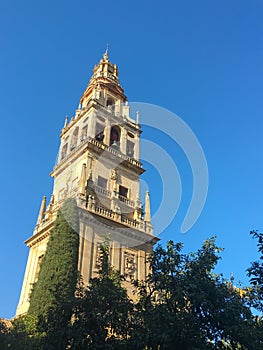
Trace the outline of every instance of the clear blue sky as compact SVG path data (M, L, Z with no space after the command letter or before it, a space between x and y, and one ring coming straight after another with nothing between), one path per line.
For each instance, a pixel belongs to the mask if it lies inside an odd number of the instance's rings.
M110 59L119 66L121 82L130 101L148 102L167 108L181 117L193 130L201 143L208 162L210 181L207 201L201 216L193 228L185 236L179 233L183 218L188 207L192 191L191 176L189 170L184 174L186 160L180 150L168 140L162 147L169 149L172 144L171 154L179 169L183 186L183 197L177 216L161 236L163 244L169 239L184 242L187 251L197 249L205 238L217 235L217 243L224 248L223 258L218 267L228 278L231 271L236 278L246 283L245 271L251 261L257 258L256 246L248 234L251 229L263 230L263 157L262 152L263 112L263 4L262 0L229 0L213 1L209 0L161 1L73 1L63 0L38 2L30 0L18 1L1 0L0 5L0 39L1 159L2 165L0 175L1 196L0 275L0 317L10 317L14 315L20 292L28 251L23 241L31 235L43 195L50 195L52 188L52 179L48 176L55 162L59 141L58 137L66 114L72 116L82 93L90 77L93 66L98 62L106 48L106 43L110 43ZM155 211L160 201L158 177L150 167L144 177L151 191L152 206ZM144 137L157 139L153 131L145 130Z

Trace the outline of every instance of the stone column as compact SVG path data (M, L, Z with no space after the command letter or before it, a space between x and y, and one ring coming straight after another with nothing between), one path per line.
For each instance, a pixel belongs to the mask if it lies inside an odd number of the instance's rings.
M121 112L121 101L119 100L117 100L115 104L115 116L120 116Z
M145 265L145 252L141 251L143 250L138 250L137 261L138 261L137 266L137 278L140 280L145 280L146 276Z
M79 182L79 190L80 194L84 195L86 191L86 165L84 162L82 165L81 174Z
M145 201L145 214L144 219L145 227L145 231L150 234L153 234L153 227L151 223L151 219L150 202L150 196L148 191L146 192Z
M140 154L140 140L139 135L136 134L135 137L134 153L134 158L137 160L139 160Z
M110 146L110 135L111 127L109 119L106 119L104 133L104 138L103 143L107 145L108 146Z
M90 116L89 115L88 128L88 136L92 137L93 138L95 137L96 121L96 117L95 113L92 112Z
M151 222L151 218L150 205L150 198L149 191L146 191L145 200L145 214L144 221L147 222Z

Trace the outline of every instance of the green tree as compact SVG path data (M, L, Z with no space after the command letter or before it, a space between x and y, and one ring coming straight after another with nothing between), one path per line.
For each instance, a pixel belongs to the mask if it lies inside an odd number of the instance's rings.
M263 233L254 230L250 232L250 233L254 239L258 239L257 240L258 253L260 254L259 260L257 261L252 262L251 267L247 270L250 281L251 286L250 293L250 299L251 305L257 309L261 312L263 312Z
M255 320L243 297L239 293L238 289L220 275L214 274L213 270L218 260L221 249L216 246L214 238L204 242L203 247L195 253L187 254L182 254L182 243L174 244L171 240L164 249L159 245L155 250L151 259L152 272L145 283L138 283L141 298L137 306L137 328L132 336L134 349L192 349L257 349L254 338L255 332Z
M9 348L10 338L10 332L4 320L0 319L0 350L7 350Z
M256 337L260 345L260 349L263 349L263 321L262 317L263 307L263 233L253 229L250 233L253 238L257 240L257 246L259 255L259 260L252 262L250 268L248 268L247 273L250 280L250 286L247 290L246 293L248 297L248 304L260 312L260 315L255 316L256 322Z
M132 302L128 298L126 290L121 285L121 278L118 272L113 269L109 262L109 248L107 240L101 247L100 262L100 267L98 273L98 277L91 279L89 286L85 289L80 287L77 294L78 298L75 308L73 319L74 320L71 331L72 333L70 349L78 350L95 349L120 349L127 348L127 343L131 329Z
M151 272L145 281L134 283L139 293L138 302L133 302L128 298L126 290L121 285L122 279L119 273L113 269L109 262L109 243L107 239L101 247L98 276L92 279L87 287L84 286L80 277L76 289L78 239L72 224L76 226L78 222L74 213L76 207L74 202L69 201L59 213L51 235L51 240L41 266L39 278L33 290L32 298L41 295L40 301L47 305L38 305L37 300L31 305L29 314L13 322L12 330L8 334L8 346L13 350L85 350L93 349L160 350L164 349L193 350L218 349L233 350L263 350L263 331L262 318L251 313L250 306L255 306L262 311L262 261L248 269L251 277L252 288L236 288L232 281L227 281L222 275L213 273L220 256L221 249L216 246L214 238L205 241L201 248L194 253L184 254L182 244L169 241L164 249L159 244L150 257ZM61 286L65 281L62 276L66 276L67 281L71 286L65 295ZM43 297L37 288L39 280L48 291ZM257 233L259 251L263 253L263 236ZM65 268L70 269L75 263L75 270L65 275ZM71 225L66 222L65 217L69 218ZM61 262L64 269L64 275L61 270Z
M74 294L76 288L78 273L79 225L78 209L74 199L67 199L59 210L51 232L46 252L41 264L37 282L34 284L30 300L30 304L28 316L32 316L37 317L37 338L43 339L42 345L41 349L55 350L64 349L67 339L67 334L68 326L70 322L75 298Z
M36 316L26 315L12 321L12 327L10 331L9 338L9 343L10 349L15 350L38 350L42 349L42 343L44 334L42 334L37 331L38 319Z

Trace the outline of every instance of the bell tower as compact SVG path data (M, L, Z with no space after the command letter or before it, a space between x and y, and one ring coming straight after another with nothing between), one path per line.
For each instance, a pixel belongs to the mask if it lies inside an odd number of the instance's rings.
M158 239L153 235L153 228L151 222L149 193L145 193L145 213L143 213L142 204L140 198L140 175L145 171L140 161L140 141L141 129L137 112L135 120L131 117L129 104L119 81L117 65L110 63L107 49L103 57L93 70L93 74L85 91L80 99L79 106L71 120L67 116L60 136L61 140L57 163L51 173L54 180L53 192L48 203L46 197L43 198L37 222L32 236L25 241L29 249L29 255L19 302L17 309L17 316L26 313L29 306L32 286L36 282L40 265L58 209L66 198L75 197L79 208L80 216L80 225L79 270L85 283L97 275L99 249L106 236L110 237L110 263L125 276L124 287L131 293L131 281L135 279L144 280L149 272L147 258Z

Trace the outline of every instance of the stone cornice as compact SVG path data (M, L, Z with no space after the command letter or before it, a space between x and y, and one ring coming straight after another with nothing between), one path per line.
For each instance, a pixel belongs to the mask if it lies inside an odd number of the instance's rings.
M54 221L50 222L48 226L45 227L38 232L36 233L25 241L25 243L28 247L32 248L31 247L42 241L47 237L48 237L50 233L50 229L51 229L53 225L53 222Z

